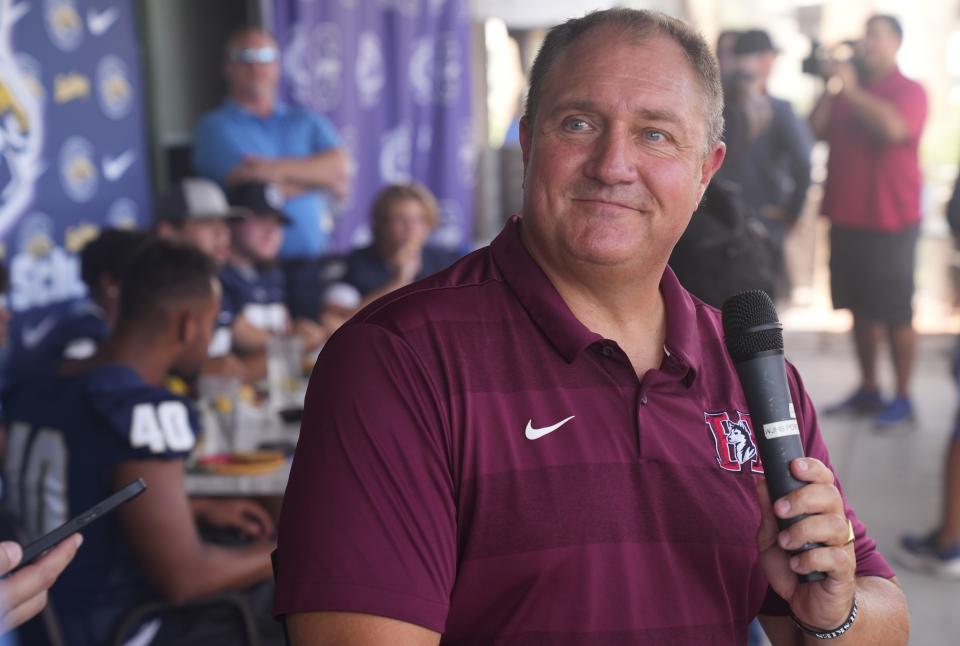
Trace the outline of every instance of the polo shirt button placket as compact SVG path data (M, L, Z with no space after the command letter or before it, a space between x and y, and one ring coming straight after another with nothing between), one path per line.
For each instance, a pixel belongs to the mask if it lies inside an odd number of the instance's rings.
M644 393L641 397L641 404L645 406L648 402L648 396L645 394Z

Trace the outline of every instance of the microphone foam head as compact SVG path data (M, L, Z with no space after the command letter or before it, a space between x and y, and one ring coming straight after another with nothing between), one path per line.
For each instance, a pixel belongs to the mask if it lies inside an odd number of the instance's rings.
M760 352L772 351L783 351L783 339L782 330L774 304L768 294L760 290L752 290L738 294L727 299L722 305L722 322L727 350L736 363Z

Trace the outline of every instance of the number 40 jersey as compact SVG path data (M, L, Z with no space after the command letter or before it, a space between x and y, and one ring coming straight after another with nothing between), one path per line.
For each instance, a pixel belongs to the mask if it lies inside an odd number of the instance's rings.
M198 424L190 403L166 390L145 384L133 370L121 365L105 365L73 376L49 376L31 380L5 394L4 404L8 433L6 468L8 504L18 511L30 540L44 534L103 499L117 488L112 477L121 462L143 460L184 460L196 443ZM121 531L116 512L84 528L84 546L51 591L60 621L81 620L95 632L111 629L124 611L158 597L147 581Z

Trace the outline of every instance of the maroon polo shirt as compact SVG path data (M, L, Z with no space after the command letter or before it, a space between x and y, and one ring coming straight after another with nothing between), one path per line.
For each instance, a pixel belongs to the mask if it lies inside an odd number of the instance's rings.
M338 331L323 350L311 380L301 434L280 519L275 612L350 611L397 618L444 633L443 643L554 644L743 644L748 623L759 612L783 614L759 567L755 535L760 520L753 485L761 470L742 392L723 345L719 313L688 295L668 269L660 282L667 315L666 353L662 365L639 380L618 344L589 331L576 319L519 240L520 219L513 218L490 247L475 252L443 272L379 300ZM810 403L792 366L789 375L806 452L830 464ZM893 574L849 506L857 537L858 574L889 577Z
M862 89L893 106L907 125L909 136L906 141L895 144L882 142L864 126L854 113L853 108L841 94L832 104L827 140L830 147L822 210L835 224L846 228L893 232L916 226L920 218L922 180L918 152L920 138L927 112L926 94L921 86L895 70L886 77Z

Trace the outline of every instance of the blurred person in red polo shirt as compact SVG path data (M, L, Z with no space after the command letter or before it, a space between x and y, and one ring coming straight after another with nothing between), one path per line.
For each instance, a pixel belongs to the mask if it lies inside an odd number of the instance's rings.
M831 221L831 289L834 307L853 312L853 336L860 374L860 385L846 399L826 409L827 414L846 413L872 416L879 429L910 425L915 417L908 390L915 356L915 333L912 325L915 253L920 217L921 174L917 151L928 108L924 88L901 73L895 60L904 35L899 21L891 15L876 15L867 20L865 38L854 58L833 61L825 91L811 113L810 122L815 137L828 141L830 149L822 211ZM890 344L896 380L893 399L883 397L877 376L877 357L884 336Z

